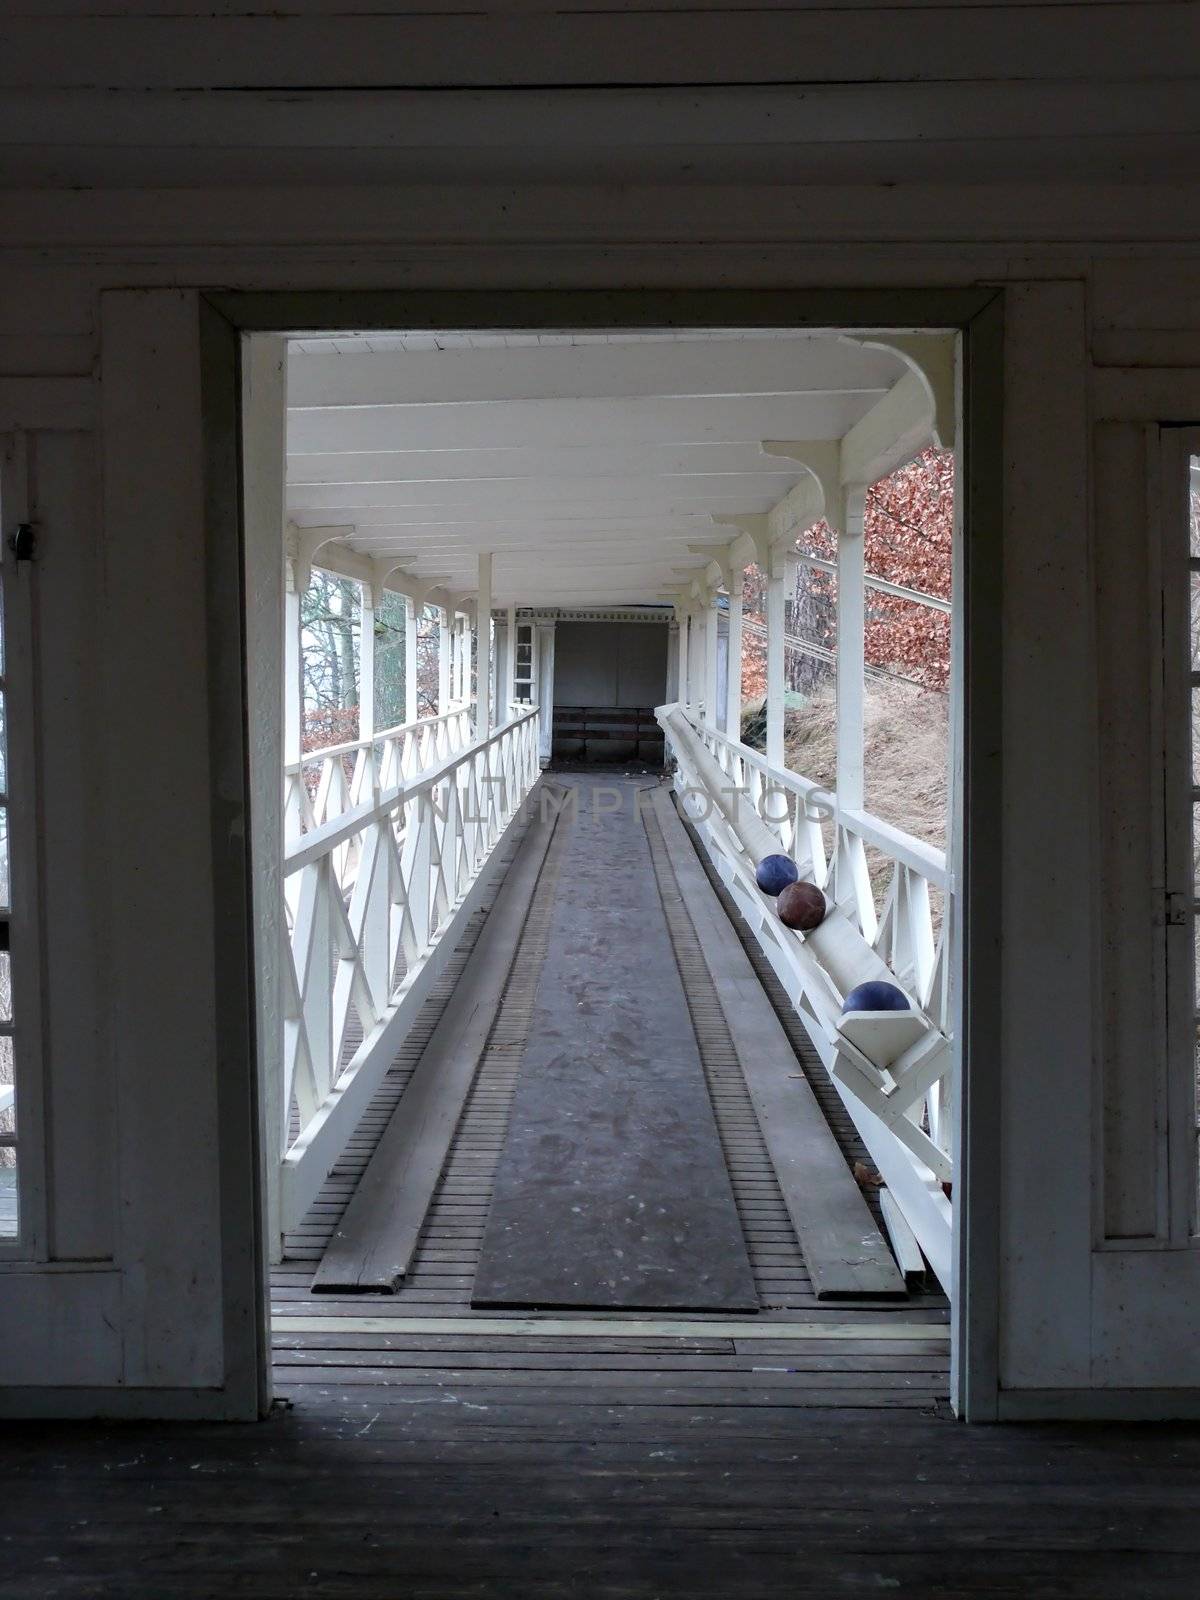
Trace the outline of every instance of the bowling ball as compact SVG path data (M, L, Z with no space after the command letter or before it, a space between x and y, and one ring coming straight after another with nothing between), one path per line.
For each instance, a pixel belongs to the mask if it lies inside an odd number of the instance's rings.
M864 1011L868 1012L899 1011L911 1009L907 996L896 986L886 981L872 980L856 986L845 998L842 1008L843 1013Z
M823 921L827 912L827 902L820 888L811 882L799 881L784 888L777 899L777 916L786 927L803 931L812 931Z
M773 897L778 896L781 891L798 880L798 869L790 857L782 854L772 854L764 857L758 864L756 870L756 882L763 893Z

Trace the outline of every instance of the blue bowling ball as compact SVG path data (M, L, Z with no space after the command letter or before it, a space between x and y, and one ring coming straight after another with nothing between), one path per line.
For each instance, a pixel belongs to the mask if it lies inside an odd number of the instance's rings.
M856 986L845 998L842 1008L843 1013L864 1012L901 1011L911 1009L909 1000L898 987L885 981L873 980Z
M776 897L788 886L798 881L799 875L798 868L791 858L782 854L772 854L764 857L758 864L756 870L756 881L761 891L769 896Z

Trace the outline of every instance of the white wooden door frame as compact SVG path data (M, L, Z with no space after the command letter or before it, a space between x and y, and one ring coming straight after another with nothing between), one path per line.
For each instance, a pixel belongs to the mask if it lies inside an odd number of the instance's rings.
M147 999L141 956L128 926L139 905L149 911L156 943L150 966L163 972L170 993L153 997L161 1012L202 968L197 1025L180 1043L180 1087L201 1109L207 1132L188 1154L197 1207L179 1235L164 1201L183 1126L170 1125L165 1080L155 1074L162 1037L136 1013L122 1048L122 1143L130 1148L123 1257L98 1276L118 1297L134 1379L15 1397L23 1411L239 1417L261 1414L269 1399L257 1001L251 886L256 814L273 803L254 778L255 728L248 725L247 704L275 702L246 656L245 622L250 574L258 574L265 595L283 578L277 552L243 546L272 527L269 515L247 521L242 496L242 334L333 327L614 327L717 326L965 328L969 449L967 617L980 605L998 618L1001 353L996 291L972 289L938 291L384 294L204 294L188 289L114 290L103 296L106 551L115 586L102 635L112 653L112 694L119 696L137 661L138 631L127 614L156 583L171 602L156 623L155 648L173 649L182 623L187 645L155 692L186 701L187 743L154 769L169 785L192 784L195 802L164 816L154 793L141 795L111 871L119 879L144 828L157 851L168 817L186 816L176 876L197 924L173 942L162 895L145 879L118 913L113 955L126 1007ZM954 1332L967 1414L995 1414L995 1222L996 1129L987 1101L998 1089L998 1032L992 1031L999 972L994 899L970 893L963 1037L971 1040L971 1069L959 1088L964 1115L959 1206L968 1228ZM999 822L984 793L997 780L1000 730L988 695L992 664L971 637L966 688L972 716L962 765L973 805L965 878L993 887ZM38 1319L89 1328L64 1273L45 1273L34 1285L45 1301ZM113 763L137 760L141 729L129 721L113 733ZM150 561L143 535L151 513L162 536ZM210 1287L190 1288L193 1255Z
M1161 732L1164 776L1162 817L1164 840L1163 887L1169 898L1163 922L1164 1067L1159 1088L1164 1178L1156 1236L1164 1244L1194 1253L1197 1244L1196 1043L1195 921L1191 914L1181 922L1182 906L1196 901L1192 790L1200 790L1193 780L1192 690L1185 676L1190 655L1191 590L1200 580L1188 563L1188 496L1190 459L1200 457L1200 425L1158 428L1150 460L1158 481L1150 503L1158 518L1161 538L1162 650Z
M0 575L2 582L6 765L10 897L10 959L18 1147L17 1175L18 1233L14 1239L0 1239L0 1267L47 1260L49 1247L49 1207L46 1183L45 1086L43 1077L41 912L38 877L39 837L35 662L38 574L36 559L16 562L11 541L18 526L34 518L30 479L30 452L36 447L25 432L0 434Z
M962 564L959 644L976 632L979 643L961 654L966 670L961 699L971 707L972 729L959 748L960 789L970 794L971 846L958 861L960 885L973 880L975 915L964 927L963 959L970 976L960 988L961 1026L957 1034L956 1101L962 1117L957 1204L959 1239L954 1331L956 1404L960 1414L983 1418L997 1415L997 1283L1000 1155L997 1147L999 1064L998 991L999 940L990 920L996 909L999 848L1000 702L994 674L1001 589L1003 354L1003 292L973 288L937 290L610 292L220 293L211 296L214 307L242 333L354 326L385 328L458 327L611 327L718 326L959 328L963 330L963 431L967 464L963 490L970 555ZM552 652L544 649L540 663L542 693L552 692ZM970 1038L971 1072L961 1068Z

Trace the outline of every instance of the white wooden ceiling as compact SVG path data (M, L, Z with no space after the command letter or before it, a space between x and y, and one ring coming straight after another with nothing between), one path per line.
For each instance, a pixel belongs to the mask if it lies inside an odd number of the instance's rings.
M471 333L355 334L294 340L289 345L287 502L290 519L300 527L345 526L342 543L361 555L392 559L421 584L437 583L458 596L475 591L478 552L493 551L495 604L643 603L657 600L707 563L688 546L722 537L713 517L769 511L802 476L800 466L762 451L762 440L839 440L903 376L901 358L828 334L734 331L589 334Z

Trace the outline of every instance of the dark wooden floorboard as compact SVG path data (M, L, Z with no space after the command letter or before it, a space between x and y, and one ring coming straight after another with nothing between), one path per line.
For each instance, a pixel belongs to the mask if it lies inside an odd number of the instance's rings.
M315 1396L255 1427L12 1425L0 1447L0 1495L4 1535L0 1590L6 1600L289 1600L308 1595L336 1600L755 1600L832 1595L1117 1600L1192 1596L1200 1544L1200 1429L1062 1426L967 1428L946 1419L927 1401L884 1409L837 1394L799 1407L763 1389L756 1404L677 1402L674 1389L533 1402L517 1389L466 1389L461 1385L418 1388L400 1398Z
M670 1600L786 1600L895 1594L919 1600L1185 1600L1196 1593L1200 1556L1200 1426L965 1427L949 1417L947 1303L935 1292L883 1304L816 1302L734 1058L711 1044L703 1065L764 1311L756 1319L688 1316L686 1336L664 1334L661 1318L565 1315L535 1323L517 1313L472 1313L468 1299L529 1000L507 995L453 1144L408 1281L394 1297L311 1296L311 1273L451 993L486 907L474 921L353 1141L273 1276L276 1413L258 1426L9 1424L0 1440L0 1597L4 1600ZM844 1122L834 1128L848 1161L859 1153ZM544 937L546 918L533 907L528 937Z

